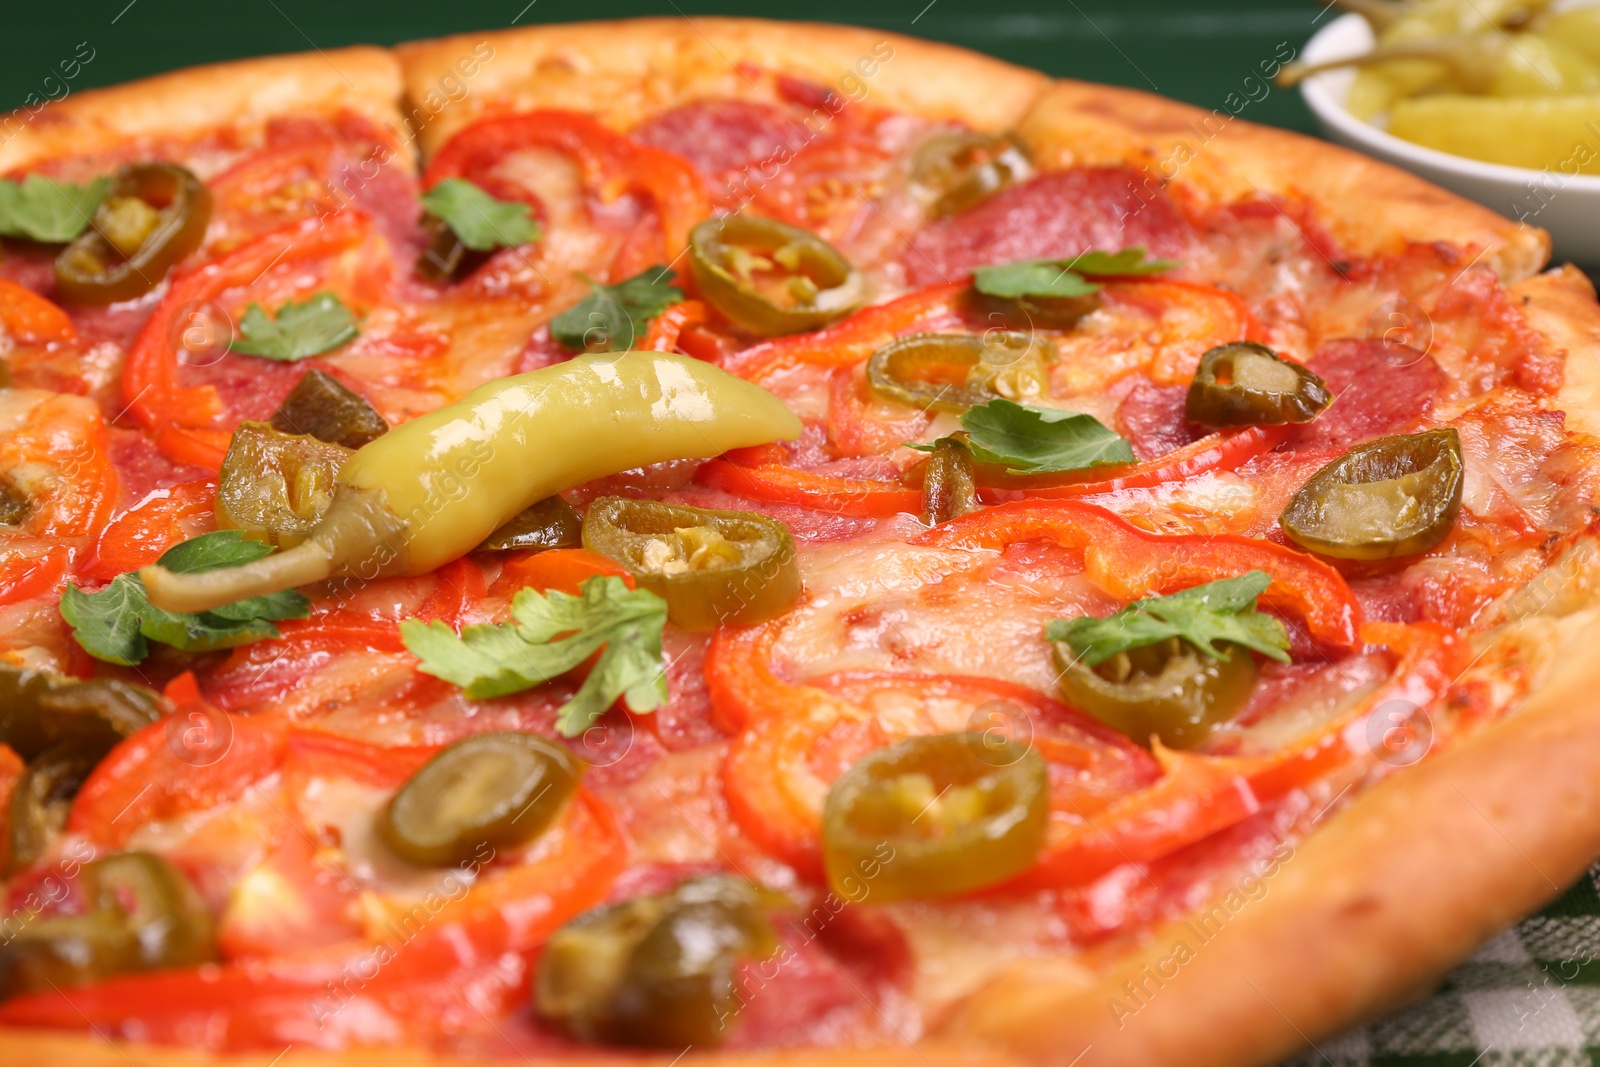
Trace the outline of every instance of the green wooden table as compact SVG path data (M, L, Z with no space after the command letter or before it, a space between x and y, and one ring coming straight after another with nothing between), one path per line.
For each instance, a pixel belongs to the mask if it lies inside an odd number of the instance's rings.
M0 106L16 106L31 93L61 92L49 79L85 42L95 56L69 85L73 89L110 84L183 66L264 54L369 43L386 44L462 31L498 29L509 25L646 15L745 15L846 22L957 43L1050 73L1146 89L1208 107L1219 107L1282 41L1298 48L1328 14L1312 0L1227 0L1226 4L1194 4L1176 0L1008 0L999 5L965 0L886 0L746 3L708 3L691 0L459 0L226 0L70 0L7 4L6 32L0 35ZM1312 123L1297 94L1275 89L1248 114L1258 121L1309 131Z
M1332 14L1318 2L1287 0L1229 0L1225 5L1163 0L1007 0L1001 5L963 0L871 0L753 5L666 0L654 3L613 0L452 0L448 3L399 0L95 0L81 3L11 3L0 40L0 106L13 108L33 93L50 97L199 63L360 43L385 44L461 31L498 29L514 24L653 15L747 14L844 22L947 41L1058 75L1141 88L1212 109L1239 90L1260 96L1261 86L1245 82L1285 42L1297 49ZM1386 1067L1600 1064L1600 875L1593 873L1549 909L1497 938L1453 974L1441 993L1385 1020L1306 1050L1296 1064L1336 1067ZM1298 94L1273 88L1246 113L1253 121L1316 132ZM69 83L59 79L71 59L92 56Z

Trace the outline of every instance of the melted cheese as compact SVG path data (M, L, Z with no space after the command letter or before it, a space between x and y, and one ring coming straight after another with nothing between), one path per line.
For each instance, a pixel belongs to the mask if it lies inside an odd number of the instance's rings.
M1117 605L1081 575L1061 573L1066 568L1012 568L997 552L944 550L911 546L895 538L880 537L811 547L800 558L808 598L793 614L775 653L778 664L796 678L851 670L927 671L999 678L1049 692L1055 677L1042 631L1050 619L1113 611Z

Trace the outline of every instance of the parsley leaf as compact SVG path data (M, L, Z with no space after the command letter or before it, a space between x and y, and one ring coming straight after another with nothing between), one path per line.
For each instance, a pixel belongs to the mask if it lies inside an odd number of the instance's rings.
M633 712L652 712L669 698L661 642L667 611L665 600L646 590L631 590L616 576L595 576L584 581L581 595L523 588L511 602L512 623L470 625L457 634L447 624L410 619L400 625L404 645L421 661L420 670L460 686L469 699L500 696L545 684L584 662L595 650L604 649L576 694L560 710L556 727L566 737L578 736L620 697Z
M130 667L147 657L151 640L189 651L211 651L278 636L275 620L307 617L311 601L297 592L285 591L243 600L201 613L169 613L150 604L138 574L125 572L96 593L88 593L69 583L60 602L60 614L73 627L75 640L95 658ZM228 530L206 534L175 546L161 556L159 563L177 573L197 573L250 562L271 553L272 547L244 538L240 531Z
M1272 581L1266 572L1254 570L1234 578L1205 583L1174 594L1138 600L1109 617L1051 621L1046 628L1047 640L1067 643L1081 663L1092 668L1119 653L1179 636L1212 658L1222 658L1225 652L1214 644L1219 640L1250 648L1280 662L1288 662L1288 635L1279 620L1255 610L1256 599Z
M292 363L337 348L355 338L359 333L349 310L336 295L330 292L320 292L299 303L288 301L279 308L274 319L258 304L251 304L241 320L240 329L244 339L235 338L229 345L233 352Z
M1026 406L1001 398L973 407L959 417L976 463L1004 464L1009 474L1055 473L1100 466L1130 463L1135 459L1130 443L1088 414ZM931 452L935 445L909 444L914 449Z
M532 217L529 205L520 202L499 200L472 182L464 179L450 178L440 182L421 197L421 204L428 213L445 222L464 246L475 251L489 251L499 247L509 247L538 241L542 236L542 226Z
M1178 265L1172 261L1146 259L1146 250L1142 245L1115 252L1092 250L1067 259L1039 259L977 267L974 273L974 286L980 293L1001 298L1047 298L1084 296L1098 291L1102 287L1088 278L1147 275L1167 271Z
M657 265L615 285L607 285L585 278L592 286L591 294L577 305L553 319L550 326L552 336L570 351L628 351L646 331L649 320L685 298L683 291L670 283L674 273L667 267Z
M111 184L108 178L99 177L84 185L58 182L38 174L29 174L20 182L0 179L0 236L24 237L43 242L59 243L71 240L89 226L94 212Z

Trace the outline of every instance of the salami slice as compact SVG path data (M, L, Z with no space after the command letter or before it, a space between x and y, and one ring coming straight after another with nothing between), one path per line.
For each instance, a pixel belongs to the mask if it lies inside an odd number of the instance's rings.
M1347 338L1326 342L1307 365L1323 378L1337 400L1315 420L1297 431L1289 443L1293 449L1345 449L1363 439L1401 431L1427 417L1435 399L1447 382L1446 374L1428 354L1374 340Z
M1181 259L1192 243L1192 230L1174 202L1162 192L1147 188L1139 171L1118 167L1094 167L1046 173L1001 192L968 212L924 227L913 238L903 260L911 283L920 286L955 280L980 265L1035 258L1072 256L1093 248L1113 250L1141 244L1156 255Z

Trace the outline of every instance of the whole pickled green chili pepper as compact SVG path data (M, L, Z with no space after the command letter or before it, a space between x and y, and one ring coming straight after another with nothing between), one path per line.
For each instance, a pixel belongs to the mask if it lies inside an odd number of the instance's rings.
M124 165L113 178L111 188L96 209L91 226L64 248L55 261L57 292L66 301L83 304L107 304L139 297L158 286L170 268L202 244L213 206L207 189L191 171L171 163L144 163Z
M801 580L793 539L788 529L775 520L750 512L721 511L653 501L611 497L593 501L583 522L583 546L624 564L634 575L638 584L666 600L670 621L684 629L710 629L724 623L745 625L767 620L787 610L801 594Z
M472 550L501 525L535 502L607 474L673 459L708 458L732 449L797 438L802 424L775 395L704 362L671 353L629 352L583 356L536 371L487 383L453 404L402 424L357 451L340 470L329 509L303 544L238 567L179 575L153 564L140 572L151 603L168 611L202 611L245 598L343 575L362 577L424 574Z
M1224 428L1310 422L1334 400L1322 379L1302 365L1286 360L1266 346L1248 340L1219 345L1206 352L1201 358L1186 399L1187 420L1211 427Z

